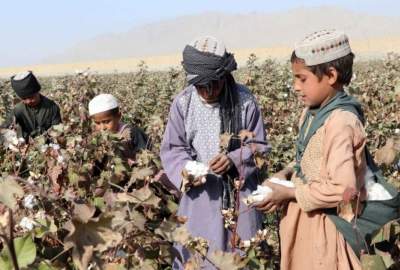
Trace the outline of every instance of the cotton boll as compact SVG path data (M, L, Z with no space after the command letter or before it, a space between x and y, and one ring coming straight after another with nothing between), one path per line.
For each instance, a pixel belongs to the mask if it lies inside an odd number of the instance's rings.
M15 145L11 144L7 147L10 149L10 150L16 153L20 152L19 151L19 150Z
M377 183L370 179L368 179L366 183L367 195L368 200L389 200L393 198L391 195L381 184Z
M25 230L31 231L34 227L37 224L34 221L26 217L23 217L19 224L20 227Z
M259 185L257 186L257 190L253 191L248 197L244 199L244 203L247 205L252 205L250 204L258 203L262 201L268 197L272 192L272 189L267 186L263 186Z
M60 154L57 158L57 162L60 164L63 164L65 160L63 156L61 155Z
M43 145L41 145L40 148L40 152L45 153L47 150L49 146L50 145L45 144Z
M209 167L207 166L203 163L196 161L188 161L185 166L185 168L188 173L196 178L202 176L203 176L209 173Z
M59 144L54 144L52 142L49 146L52 148L54 149L52 150L59 150L60 148Z
M365 176L365 186L367 193L367 200L388 200L393 198L389 192L380 184L374 181L374 174L370 168L367 168Z
M242 243L243 247L246 248L250 247L251 243L251 241L249 240L244 240Z
M23 204L25 208L32 209L37 205L37 202L35 196L31 194L30 194L26 196L23 201Z
M254 203L258 203L266 199L273 191L270 187L258 185L256 190L251 193L248 197L244 199L244 201L246 205L250 205ZM269 181L273 183L281 185L292 188L294 187L294 184L290 181L283 180L276 178L272 178L267 181Z
M16 146L18 145L19 141L17 137L13 137L11 141L12 144Z

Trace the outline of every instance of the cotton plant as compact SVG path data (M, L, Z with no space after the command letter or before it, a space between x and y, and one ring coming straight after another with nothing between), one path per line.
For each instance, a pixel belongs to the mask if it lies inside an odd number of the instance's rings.
M0 141L0 167L3 175L16 173L15 167L22 167L18 180L19 189L14 184L0 190L1 195L10 194L9 189L19 191L12 196L0 197L10 199L15 207L13 211L15 239L30 239L30 244L38 250L27 268L44 270L49 265L40 265L45 259L39 250L52 251L63 250L68 247L69 251L47 263L54 267L81 269L93 268L95 260L103 262L105 268L152 268L167 269L171 266L173 241L183 241L189 249L203 259L207 256L207 244L203 239L192 237L183 230L185 218L176 216L177 207L176 200L163 189L161 184L153 179L153 175L160 168L159 149L172 97L185 84L185 74L179 71L151 73L143 66L138 74L131 73L107 75L83 74L53 78L43 78L43 91L50 90L61 109L63 117L63 126L50 131L44 136L24 144L29 146L26 158L4 145L4 137ZM238 81L246 82L255 95L262 111L270 143L274 146L268 157L265 172L271 175L293 160L296 131L300 114L298 102L291 91L291 76L286 65L268 61L253 62L253 57L247 66L237 72ZM398 105L400 101L399 80L400 56L374 64L356 63L357 78L348 88L366 107L368 144L373 155L394 135L399 136L399 122ZM143 127L153 139L154 148L137 154L137 162L132 169L127 167L125 172L131 185L129 189L111 181L122 168L112 157L113 152L105 138L91 137L90 123L85 112L89 99L103 91L110 92L122 100L125 120ZM249 269L270 269L279 268L279 247L273 214L266 217L267 227L249 239L241 239L239 246L243 256L238 258L230 253L220 253L207 259L217 259L229 267L220 269L236 269L241 262L247 261ZM374 241L387 238L384 245L390 242L390 248L395 251L400 237L397 224L391 224ZM394 183L400 183L398 159L389 166L382 166L384 174ZM102 197L94 195L93 189L98 180L113 184ZM105 170L95 173L96 161L105 157L110 157ZM0 95L12 104L13 94L5 82ZM8 140L20 150L23 141L16 143L14 133ZM60 185L60 193L54 192L51 177ZM10 108L5 108L6 103L0 103L0 111L3 117ZM78 252L93 249L92 255ZM224 211L229 216L234 216L234 212ZM95 243L96 238L104 243ZM86 142L93 138L93 144ZM36 237L33 243L32 234Z
M6 129L5 130L1 130L0 132L3 142L3 146L8 149L12 151L17 153L21 150L18 148L25 144L25 140L21 137L18 137L16 132L14 130Z

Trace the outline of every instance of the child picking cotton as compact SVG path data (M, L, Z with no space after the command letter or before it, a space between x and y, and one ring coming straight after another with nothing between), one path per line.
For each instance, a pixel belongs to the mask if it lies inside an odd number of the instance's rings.
M104 131L106 130L118 136L121 140L124 149L123 152L123 157L127 159L130 163L134 163L135 155L139 150L148 148L149 142L145 133L139 128L122 122L121 118L122 118L118 101L112 94L99 94L89 102L89 114L93 122L95 131Z
M294 167L287 167L276 175L283 180L291 180L295 187L288 187L267 181L263 183L273 191L258 205L258 209L270 212L287 203L280 225L281 249L281 269L361 269L360 257L362 253L368 251L368 236L389 221L398 218L400 201L397 191L385 182L366 148L366 136L364 128L364 118L361 105L344 91L344 87L350 83L352 76L353 56L348 38L343 32L332 30L326 30L313 33L296 45L291 58L291 66L294 79L294 90L306 107L300 119L300 128L296 148L296 159ZM357 216L358 224L354 223Z

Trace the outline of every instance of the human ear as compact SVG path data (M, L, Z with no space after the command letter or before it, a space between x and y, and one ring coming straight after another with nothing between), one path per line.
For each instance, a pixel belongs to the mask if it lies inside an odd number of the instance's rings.
M337 83L338 77L338 72L334 67L330 67L329 66L328 71L326 75L328 76L328 83L332 86Z

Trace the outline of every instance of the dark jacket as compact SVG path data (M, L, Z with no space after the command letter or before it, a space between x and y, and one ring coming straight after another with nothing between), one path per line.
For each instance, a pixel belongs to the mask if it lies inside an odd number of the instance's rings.
M61 123L61 118L59 106L53 101L42 95L40 95L40 103L36 107L32 107L28 106L21 102L17 104L13 110L11 115L7 118L6 122L1 125L2 128L9 128L14 122L20 128L21 132L21 136L26 140L30 137L35 137L43 133L48 130L51 126L56 125Z

